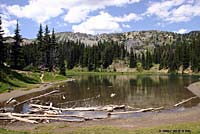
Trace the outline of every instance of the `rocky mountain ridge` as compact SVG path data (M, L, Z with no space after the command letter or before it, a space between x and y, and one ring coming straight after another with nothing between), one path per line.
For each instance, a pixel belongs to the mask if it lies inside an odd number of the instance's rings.
M171 32L161 31L153 30L149 30L151 31L136 31L120 33L102 34L97 35L93 35L82 33L64 32L56 33L56 38L58 42L62 42L70 40L71 41L75 41L75 42L79 41L85 44L90 46L95 45L100 41L115 41L119 43L123 43L129 51L131 47L132 47L137 50L148 48L151 48L160 45L172 44L177 41L183 39L183 38L189 40L192 38L195 38L200 35L200 31L193 31L189 33L184 34L180 34ZM35 41L34 39L25 39L24 37L22 45L29 44ZM11 38L7 38L7 42L13 42L13 39Z
M143 49L146 48L150 48L161 45L172 44L175 42L184 38L189 40L192 38L194 38L200 35L200 31L193 31L189 33L184 34L180 34L172 32L160 31L155 30L152 30L148 31L136 31L120 33L104 34L94 35L79 33L66 32L56 33L56 37L59 42L62 42L66 40L79 41L87 45L94 45L98 43L98 41L116 41L119 43L124 43L128 50L132 47L137 50Z

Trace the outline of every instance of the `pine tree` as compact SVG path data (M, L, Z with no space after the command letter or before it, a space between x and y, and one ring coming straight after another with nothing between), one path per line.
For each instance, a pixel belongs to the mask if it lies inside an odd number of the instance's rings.
M44 38L44 52L43 50L44 54L44 55L43 59L44 57L43 62L44 62L46 67L47 67L49 71L52 71L52 67L51 63L50 59L51 61L51 44L50 40L51 42L50 37L49 32L50 34L50 32L47 25L46 25L45 29Z
M49 67L49 71L52 71L53 70L53 66L55 66L56 62L56 57L58 57L58 49L56 41L55 32L53 27L51 38L51 43L49 44L50 46L50 59L48 69Z
M66 76L66 70L65 63L64 50L64 44L60 44L59 49L59 64L60 74Z
M141 60L142 66L145 70L146 68L146 58L144 52L142 52Z
M39 30L37 36L37 38L38 44L42 44L43 42L43 31L42 24L40 24Z
M4 32L2 28L2 24L1 15L0 17L0 69L3 65L4 60L5 62L5 50L6 52L5 48L4 41L3 43L4 39L3 36Z
M44 47L44 42L43 31L42 24L40 24L39 30L37 36L37 46L35 50L36 56L37 62L36 60L35 66L37 67L42 65L43 64L43 60L44 54L43 55Z
M112 64L113 58L113 54L111 48L111 46L106 46L106 47L103 52L102 59L102 64L104 69L108 67L108 66Z
M130 68L135 68L136 66L136 58L134 52L133 54L133 49L131 47L130 54Z
M183 44L182 48L183 46L183 52L182 50L183 54L183 59L182 63L183 67L183 70L187 69L189 66L189 59L190 59L189 55L188 48L187 44L183 43L182 46Z
M83 65L81 66L86 67L88 66L88 65L89 51L87 46L84 50L83 57Z
M79 49L80 53L79 62L80 67L82 67L83 69L84 65L84 57L85 47L83 43L79 43L79 47L80 45Z
M158 46L154 48L153 60L155 64L159 64L160 62L161 55L161 51L160 46Z
M97 49L99 49L98 46L93 46L93 52L94 58L93 56L94 64L94 70L95 70L100 67L100 63L99 63L101 58L100 55L100 51Z
M22 51L20 44L22 41L22 39L20 33L19 24L17 19L16 29L15 30L14 40L15 40L12 51L12 60L13 64L11 66L12 68L19 69L23 68L24 64L24 59Z
M147 49L146 56L146 69L148 70L152 67L153 61L153 59L150 51L148 50Z

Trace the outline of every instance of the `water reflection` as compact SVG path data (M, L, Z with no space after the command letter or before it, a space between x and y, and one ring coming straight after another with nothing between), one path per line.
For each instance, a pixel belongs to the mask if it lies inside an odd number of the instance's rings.
M121 104L125 104L134 107L144 108L151 107L156 107L163 106L167 107L172 106L176 103L184 99L194 96L191 92L185 88L191 83L198 80L197 78L190 76L184 76L150 75L119 75L115 76L111 75L107 76L106 75L94 76L90 76L86 75L84 76L79 76L75 77L76 81L75 82L65 83L59 90L63 93L58 95L54 95L47 97L43 98L42 102L44 103L49 102L53 102L54 105L60 107L70 107L81 106L85 107L90 106L96 106L112 104L120 105ZM190 107L199 104L199 99L196 99L183 106ZM67 101L79 100L81 101L75 102L69 102ZM113 98L111 94L116 94ZM80 100L85 99L85 101ZM65 96L65 99L62 97Z

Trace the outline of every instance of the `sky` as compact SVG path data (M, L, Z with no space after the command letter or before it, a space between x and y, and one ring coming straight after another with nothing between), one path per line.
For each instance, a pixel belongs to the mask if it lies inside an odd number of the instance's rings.
M5 36L11 36L13 35L17 20L18 20L20 25L21 35L25 38L35 38L37 34L40 24L44 25L42 26L48 25L50 30L54 28L56 32L78 32L92 34L94 35L104 33L115 33L132 31L153 30L169 31L183 34L191 31L195 31L200 30L200 0L0 0L0 13L2 20L2 24Z

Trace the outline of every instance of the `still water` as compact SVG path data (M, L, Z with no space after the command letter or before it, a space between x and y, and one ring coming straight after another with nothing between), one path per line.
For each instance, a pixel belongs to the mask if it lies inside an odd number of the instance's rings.
M161 75L85 75L81 76L74 76L75 81L71 82L64 83L51 89L52 90L59 89L60 93L41 98L38 104L47 105L52 102L54 107L60 107L64 108L69 107L82 107L99 106L103 106L111 104L120 105L127 105L136 108L140 108L159 107L163 106L166 108L173 107L173 105L185 99L195 96L194 94L189 91L186 87L193 82L198 81L198 77L190 76ZM192 107L197 105L200 101L199 99L195 99L183 105L183 107ZM23 106L23 110L28 108L25 106ZM23 97L22 97L18 99L23 99Z

